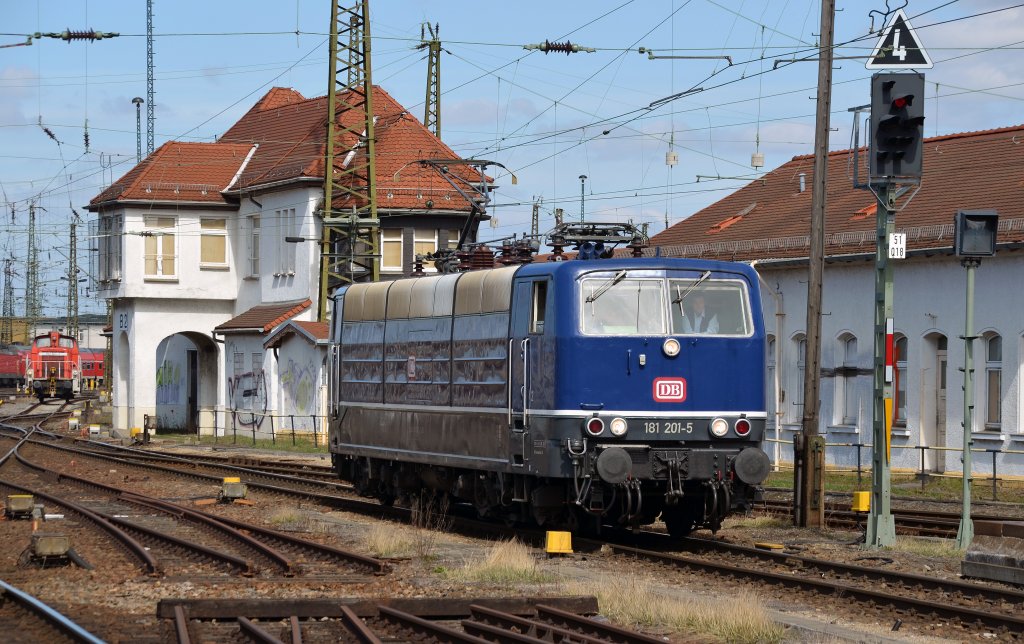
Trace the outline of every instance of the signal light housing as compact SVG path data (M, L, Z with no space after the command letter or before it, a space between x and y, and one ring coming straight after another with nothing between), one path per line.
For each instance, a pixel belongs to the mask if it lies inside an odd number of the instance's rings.
M605 425L603 420L596 416L586 419L584 422L584 428L586 432L592 436L599 436L604 431Z
M869 172L872 183L918 183L922 173L923 132L924 116L924 75L916 73L895 73L887 72L873 74L871 88L871 152L869 156Z

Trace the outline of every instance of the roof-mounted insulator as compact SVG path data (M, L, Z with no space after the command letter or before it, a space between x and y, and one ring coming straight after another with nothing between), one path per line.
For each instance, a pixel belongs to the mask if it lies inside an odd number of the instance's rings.
M527 50L539 50L545 53L554 52L563 52L567 54L583 52L593 53L597 50L593 48L583 47L577 44L574 44L569 41L562 43L546 41L539 44L532 44L524 45L523 48Z
M42 33L36 32L33 37L37 39L42 38L50 38L61 39L69 43L73 40L84 40L93 41L116 37L120 35L118 32L99 32L91 29L87 31L74 31L67 29L61 33L54 32Z

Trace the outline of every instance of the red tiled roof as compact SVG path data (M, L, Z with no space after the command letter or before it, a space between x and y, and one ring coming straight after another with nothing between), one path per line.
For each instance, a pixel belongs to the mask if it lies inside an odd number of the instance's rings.
M952 221L957 209L997 209L1000 219L999 243L1024 242L1024 144L1024 125L984 131L946 135L925 139L923 159L924 174L920 190L905 208L896 213L896 229L907 233L909 249L952 247ZM652 238L647 254L653 254L660 245L662 254L733 259L807 258L808 254L813 174L813 155L799 156ZM875 252L875 216L869 213L877 200L871 191L852 188L851 150L830 152L827 163L826 256ZM860 150L861 180L866 180L866 152ZM749 208L742 217L726 226L719 225ZM806 190L799 192L802 173Z
M304 99L296 91L274 88L224 134L220 141L227 143L254 143L260 146L237 183L235 188L252 188L264 184L304 178L323 178L326 131L324 120L327 107L327 97ZM434 170L411 162L423 159L460 159L451 149L437 138L382 88L374 87L376 173L379 208L422 209L430 199L435 209L468 211L470 205ZM452 164L450 172L469 181L479 181L479 176L472 170ZM343 125L356 129L357 113L353 110L342 114ZM348 195L340 195L335 200L335 208L352 207ZM355 134L345 134L344 144L348 149L356 144Z
M279 347L285 339L293 335L304 337L311 345L328 339L329 331L329 324L325 322L291 320L277 328L264 342L264 348L270 348Z
M310 307L312 303L310 299L299 302L293 302L258 305L231 319L214 328L214 332L227 332L256 331L260 333L266 333L285 321Z
M116 200L229 203L221 192L231 184L231 190L256 188L268 184L301 180L322 181L325 154L327 97L307 98L293 89L274 87L265 95L215 143L168 142L91 201L90 205ZM471 205L434 169L414 162L423 159L458 161L460 157L426 128L381 87L374 87L377 194L379 209L425 209L429 200L434 210L468 212ZM453 163L448 171L466 182L480 182L479 174L467 167ZM352 208L352 195L337 194L334 200L335 209ZM343 124L355 130L358 114L352 110L342 113ZM356 135L350 132L343 136L343 144L348 150L356 144ZM256 149L249 161L242 166L254 145ZM242 173L231 183L241 167Z
M228 204L221 191L227 187L250 152L251 144L189 143L172 141L164 144L120 179L91 200L90 205L96 205L113 200L122 201L134 200L208 203L213 204Z
M310 336L318 340L326 340L329 335L329 326L327 322L309 321L294 321L293 324L302 328L308 332Z

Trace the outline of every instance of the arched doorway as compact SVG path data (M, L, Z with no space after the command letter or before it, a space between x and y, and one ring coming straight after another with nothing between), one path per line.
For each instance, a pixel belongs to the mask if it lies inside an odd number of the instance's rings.
M133 392L131 388L131 365L130 346L128 332L117 332L112 359L113 376L111 380L112 387L113 427L130 427L130 420L132 416L131 402L133 398Z
M203 334L195 332L183 332L167 336L157 344L155 360L155 404L158 432L163 433L183 433L195 435L214 435L217 431L217 421L215 413L217 406L217 370L219 350L211 338Z
M933 449L925 450L925 470L937 473L944 472L947 452L941 449L947 447L946 421L947 417L946 392L948 379L948 337L940 332L932 332L924 335L921 365L921 435L922 445Z

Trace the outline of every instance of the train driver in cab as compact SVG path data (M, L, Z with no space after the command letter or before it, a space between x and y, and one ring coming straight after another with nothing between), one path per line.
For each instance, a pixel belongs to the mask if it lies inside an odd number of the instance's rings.
M719 326L717 316L706 308L705 295L699 292L693 294L691 305L685 313L682 323L682 330L684 334L715 334L719 333Z

